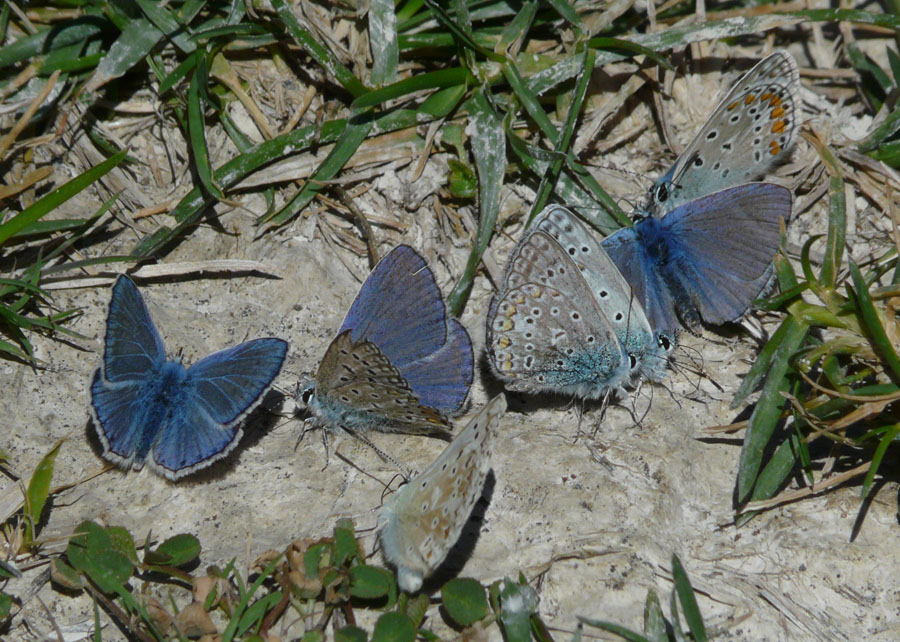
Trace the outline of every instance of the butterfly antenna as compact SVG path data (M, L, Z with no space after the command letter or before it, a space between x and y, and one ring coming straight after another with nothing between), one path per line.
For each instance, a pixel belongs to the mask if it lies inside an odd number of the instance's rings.
M409 478L405 477L402 473L395 473L390 480L384 487L381 495L379 507L384 505L386 495L397 491L391 491L391 486L396 479L400 477L402 481L398 487L398 490L403 485L409 482Z

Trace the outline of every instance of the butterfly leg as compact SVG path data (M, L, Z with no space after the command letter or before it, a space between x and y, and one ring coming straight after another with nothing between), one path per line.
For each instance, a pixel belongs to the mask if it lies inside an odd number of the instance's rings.
M370 440L361 433L342 427L346 432L370 448L384 461L394 466L403 475L404 479L409 480L411 476L410 472L404 468L397 460L378 447Z

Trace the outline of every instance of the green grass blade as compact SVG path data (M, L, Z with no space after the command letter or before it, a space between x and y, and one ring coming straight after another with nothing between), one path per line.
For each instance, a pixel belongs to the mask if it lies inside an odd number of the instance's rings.
M561 133L556 131L555 127L546 119L551 133L548 137L554 144L557 156L549 165L548 170L542 177L527 223L529 226L534 218L546 203L557 182L570 147L571 140L593 69L595 55L592 50L586 49L584 56L584 67L573 92L565 122ZM517 79L517 85L521 88L517 94L521 100L524 96L532 97ZM540 109L540 114L545 113Z
M822 144L817 146L821 158L831 176L829 182L829 221L826 244L826 250L820 274L819 282L821 286L829 290L834 289L838 272L841 266L846 234L846 210L844 184L839 162L826 145Z
M665 57L655 52L654 50L631 41L619 38L601 37L589 39L588 43L589 47L607 51L622 51L632 55L643 55L649 58L659 65L668 70L674 69Z
M87 16L61 23L32 35L20 39L0 47L0 69L19 62L36 58L52 49L63 47L86 40L104 31L112 29L112 25L105 19L95 16Z
M675 591L681 604L684 617L693 638L694 642L705 642L708 638L701 614L688 576L678 556L673 553L672 560L672 568Z
M500 193L503 182L506 165L504 125L501 118L493 109L482 87L469 102L470 125L472 129L471 144L478 177L479 208L480 214L478 231L464 272L448 298L448 308L453 316L459 316L468 298L481 257L488 246L494 229L499 211Z
M855 262L849 260L849 267L859 314L867 331L872 347L884 362L891 374L895 382L900 381L900 359L892 343L888 337L878 313L874 306L866 284Z
M607 621L599 620L578 616L579 621L589 626L613 633L621 637L628 642L650 642L652 641L639 633L632 631L621 626Z
M375 122L369 113L364 113L353 117L331 151L323 161L314 174L304 185L291 201L268 219L260 218L257 223L267 222L277 225L281 225L295 216L302 208L306 206L325 185L325 181L332 179L339 172L369 134Z
M737 497L739 502L744 502L751 492L761 465L763 452L770 440L780 417L785 400L781 393L790 389L790 382L786 375L790 367L790 360L805 340L809 329L807 325L790 317L783 323L786 327L782 341L776 346L761 396L749 420L741 453L737 483Z
M873 13L860 10L840 9L815 9L790 12L784 14L800 17L810 21L819 22L850 22L876 25L900 31L900 17L883 13Z
M163 37L163 33L155 27L146 19L140 18L129 22L116 40L110 47L108 52L97 66L96 70L86 86L86 91L95 91L111 80L120 77L141 61Z
M373 63L370 79L372 86L379 86L396 81L399 55L395 9L393 0L370 0L368 13L369 25L368 33L373 57Z
M210 162L205 132L205 103L204 99L205 89L208 79L207 73L206 58L201 55L193 72L189 87L187 105L189 141L194 161L194 165L201 183L208 193L220 200L224 199L224 195L213 179L213 171Z
M355 108L363 108L382 104L387 101L402 97L415 92L436 88L440 89L474 82L475 78L463 66L415 75L392 84L369 92L354 100L351 106Z
M120 163L126 154L124 150L85 172L52 191L38 201L21 212L8 221L0 225L0 247L13 236L26 230L33 224L103 176Z
M505 27L495 47L495 51L500 52L507 51L515 42L522 43L526 40L538 9L538 3L534 0L527 0L521 4L519 10L513 18Z
M744 17L737 17L726 20L705 22L700 24L686 24L674 26L662 31L636 35L628 40L651 51L661 51L684 46L693 42L731 38L764 32L795 24L800 20L795 16L769 14L760 16ZM531 92L541 95L551 88L576 76L581 68L580 56L572 56L530 77L527 82ZM596 65L600 66L613 62L631 58L634 54L630 52L603 51L597 53Z
M196 44L190 37L185 26L181 24L173 14L166 10L165 5L151 0L134 0L148 20L168 38L185 54L191 54L196 48Z
M861 497L865 498L868 494L875 476L879 468L887 448L894 442L900 429L900 424L894 424L885 429L885 433L880 439L872 458L871 465L864 479L861 490Z
M331 51L315 40L309 32L301 24L293 12L293 7L283 0L272 0L272 4L282 22L298 44L305 49L314 60L324 68L327 73L331 76L353 96L357 97L369 91L338 59Z

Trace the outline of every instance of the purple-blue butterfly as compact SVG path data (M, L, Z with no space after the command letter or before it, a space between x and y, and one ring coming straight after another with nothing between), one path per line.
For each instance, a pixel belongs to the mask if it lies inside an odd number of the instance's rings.
M186 369L180 362L166 359L164 345L138 289L128 276L120 275L114 284L107 318L103 360L93 377L90 391L94 424L103 448L103 456L123 468L140 470L145 463L156 473L173 480L201 469L226 456L237 444L242 433L240 425L261 400L282 367L288 347L287 342L276 338L257 339L214 353Z
M302 386L297 395L320 425L355 431L376 430L447 438L450 434L448 416L459 411L466 399L473 377L473 354L470 336L457 320L449 316L434 276L424 259L409 246L399 245L377 264L361 288L337 334L326 351L313 380Z
M703 323L717 325L735 320L744 314L752 302L762 294L771 281L773 270L772 262L779 244L781 219L790 220L793 194L784 187L767 183L749 183L716 192L681 205L661 218L649 216L637 219L632 227L621 229L600 243L632 288L654 331L666 333L673 332L682 325L695 330Z
M738 319L766 289L772 279L774 258L780 239L780 220L790 221L793 196L787 188L772 184L751 182L788 157L799 127L798 110L799 77L795 61L787 51L777 51L765 58L734 84L669 171L656 181L644 206L637 214L633 227L620 230L603 241L602 246L631 285L655 332L670 333L682 326L696 330L702 323L717 325Z

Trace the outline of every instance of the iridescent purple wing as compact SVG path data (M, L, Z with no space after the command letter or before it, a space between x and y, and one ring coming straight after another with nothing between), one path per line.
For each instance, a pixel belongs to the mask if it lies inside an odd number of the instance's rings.
M339 329L338 334L350 329L353 342L368 341L376 345L395 367L400 368L407 364L430 356L444 345L447 333L445 306L434 276L424 259L409 246L399 245L378 263L365 281Z
M640 220L629 230L622 230L604 240L602 244L627 280L631 283L656 331L677 330L679 320L690 328L702 322L715 325L738 319L768 284L772 271L771 265L779 244L779 219L790 220L792 201L791 191L783 187L766 183L749 183L710 194L680 206L661 219L647 218Z
M432 272L423 258L409 246L399 245L378 263L360 290L338 333L348 330L354 343L367 341L375 345L404 378L423 406L435 408L444 413L452 413L462 407L473 379L473 353L469 335L459 322L448 316L442 296Z

